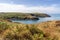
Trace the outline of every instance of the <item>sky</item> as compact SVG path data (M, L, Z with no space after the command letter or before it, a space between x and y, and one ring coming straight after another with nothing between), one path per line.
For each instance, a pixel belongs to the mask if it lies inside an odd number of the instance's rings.
M60 13L60 0L0 0L0 12L31 12L29 13L33 12L44 13Z

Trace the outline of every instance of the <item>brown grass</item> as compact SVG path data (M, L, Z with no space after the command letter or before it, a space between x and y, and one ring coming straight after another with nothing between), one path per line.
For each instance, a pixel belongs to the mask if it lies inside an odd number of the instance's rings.
M25 24L17 23L9 22L5 20L2 20L1 18L0 23L0 32L1 30L0 35L0 39L3 40L60 40L60 21L50 21L36 24Z

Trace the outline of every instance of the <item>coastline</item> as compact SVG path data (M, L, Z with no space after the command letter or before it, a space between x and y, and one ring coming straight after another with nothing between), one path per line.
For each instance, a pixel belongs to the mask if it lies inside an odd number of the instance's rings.
M11 40L12 38L12 40L16 39L14 40L20 40L18 39L24 40L28 40L26 39L31 40L39 40L37 39L42 40L60 40L60 20L47 21L45 22L33 24L26 24L15 22L13 22L9 20L2 18L0 18L0 36L1 40L3 39L4 40L8 40L6 39Z

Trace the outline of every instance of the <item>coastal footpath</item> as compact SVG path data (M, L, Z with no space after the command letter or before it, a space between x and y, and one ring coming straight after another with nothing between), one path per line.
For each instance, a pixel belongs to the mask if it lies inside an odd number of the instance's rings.
M10 22L6 20L0 19L0 39L3 40L60 40L60 21L49 21L35 24L26 24L18 23Z

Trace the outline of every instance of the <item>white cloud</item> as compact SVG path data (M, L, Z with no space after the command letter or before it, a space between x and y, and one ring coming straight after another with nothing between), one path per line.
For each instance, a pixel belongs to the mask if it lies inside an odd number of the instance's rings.
M0 12L38 12L51 13L60 13L60 8L58 7L57 6L57 5L45 6L38 6L28 7L24 5L20 5L12 4L8 4L0 3Z

